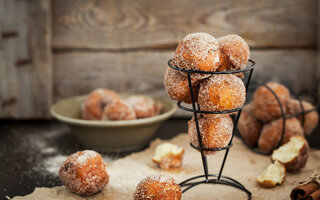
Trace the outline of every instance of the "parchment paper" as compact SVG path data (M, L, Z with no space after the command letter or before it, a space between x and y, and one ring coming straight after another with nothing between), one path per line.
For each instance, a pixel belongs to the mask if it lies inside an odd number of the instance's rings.
M110 182L102 191L93 196L85 198L79 196L71 193L63 186L51 188L36 188L33 193L24 197L15 197L14 200L37 200L41 199L52 200L60 200L64 199L77 200L85 199L94 200L126 200L131 199L137 185L141 180L147 176L155 174L164 173L174 178L178 183L190 177L197 175L202 175L203 171L200 153L189 146L189 140L187 134L181 134L168 142L177 144L185 148L184 164L180 170L167 171L163 171L157 168L151 161L156 146L164 141L157 140L153 142L149 148L141 152L133 154L124 158L113 162L107 168L110 175ZM316 170L320 171L320 150L311 149L308 164L297 174L288 173L285 182L281 185L271 189L266 189L259 186L256 182L256 178L271 162L269 157L254 153L247 149L238 138L234 138L234 145L231 149L222 174L231 177L237 180L247 187L252 192L253 200L285 199L289 199L289 194L294 185L312 174ZM216 199L230 200L241 199L247 199L246 193L228 186L206 184L194 188L183 194L183 200L199 199L203 200ZM224 153L223 151L208 157L209 173L218 173Z

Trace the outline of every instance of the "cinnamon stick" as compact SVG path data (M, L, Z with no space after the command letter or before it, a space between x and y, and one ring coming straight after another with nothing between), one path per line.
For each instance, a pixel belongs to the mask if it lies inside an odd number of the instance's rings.
M311 181L306 184L302 185L300 185L296 186L291 192L290 196L291 200L301 200L307 197L318 189L319 189L319 185L315 182Z
M320 188L319 188L311 194L306 198L304 199L307 200L320 200Z

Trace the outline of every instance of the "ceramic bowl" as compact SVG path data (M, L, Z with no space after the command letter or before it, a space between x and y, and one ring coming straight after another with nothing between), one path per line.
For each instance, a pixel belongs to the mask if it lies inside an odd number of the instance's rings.
M163 106L163 108L160 115L148 118L132 120L114 121L94 121L81 119L80 105L86 97L84 96L78 96L60 100L51 107L51 114L58 120L66 124L70 127L71 131L82 145L86 148L108 151L132 151L140 149L148 145L153 138L156 131L161 123L173 115L177 108L175 103L167 99L152 97L156 102L160 102ZM129 95L120 95L125 98Z

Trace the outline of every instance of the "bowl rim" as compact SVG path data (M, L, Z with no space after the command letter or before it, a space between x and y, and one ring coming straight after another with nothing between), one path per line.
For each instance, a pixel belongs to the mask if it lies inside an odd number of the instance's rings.
M177 107L176 103L165 98L160 97L156 97L145 95L144 96L150 97L157 101L164 102L165 102L171 105L171 107L167 112L159 114L159 115L147 118L131 120L111 121L107 121L89 120L79 119L68 117L58 113L56 110L56 106L61 102L73 99L79 99L84 98L87 96L85 95L81 95L77 96L74 96L62 99L56 102L52 105L51 104L50 112L53 117L62 122L73 125L85 126L98 127L116 127L135 126L153 123L156 122L164 121L165 120L174 114L177 109ZM119 94L122 95L124 94Z

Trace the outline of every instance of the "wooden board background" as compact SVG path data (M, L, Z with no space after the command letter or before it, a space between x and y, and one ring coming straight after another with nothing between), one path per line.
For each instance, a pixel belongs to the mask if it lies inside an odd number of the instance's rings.
M240 34L250 44L253 59L258 63L254 76L255 81L280 81L296 90L306 89L314 91L319 90L320 68L318 58L319 34L319 0L263 0L259 1L251 0L172 0L158 1L138 0L134 1L98 0L94 1L78 0L45 0L40 10L29 21L39 24L46 22L46 25L38 26L37 32L45 31L45 36L39 37L38 44L31 52L42 52L47 59L33 58L32 61L43 62L40 66L32 62L29 67L7 67L7 63L13 63L11 57L20 51L27 52L32 45L21 46L17 52L9 46L5 46L4 37L0 39L0 56L5 59L0 59L1 81L0 90L1 94L0 117L5 118L31 118L48 116L48 109L51 103L63 98L80 94L85 94L98 87L106 87L121 92L141 93L162 96L166 96L163 84L163 78L167 61L173 54L174 49L181 38L188 33L202 31L210 33L217 37L232 33ZM7 18L1 18L1 32L5 24L16 24ZM32 23L25 27L25 23L22 19L16 27L31 30ZM18 0L0 0L1 3L25 4ZM32 1L27 7L40 5L38 1ZM15 13L22 14L18 10L22 8L15 7ZM39 17L40 12L46 12L45 17ZM18 70L32 69L26 73ZM184 116L186 113L178 113L177 116ZM9 12L8 8L4 9L4 13ZM18 78L19 85L14 82Z
M0 0L0 31L1 35L0 40L0 118L49 118L49 108L52 102L52 73L51 32L51 2L48 0L33 0L32 2L16 0Z

